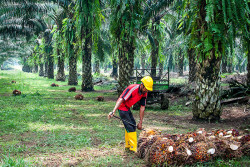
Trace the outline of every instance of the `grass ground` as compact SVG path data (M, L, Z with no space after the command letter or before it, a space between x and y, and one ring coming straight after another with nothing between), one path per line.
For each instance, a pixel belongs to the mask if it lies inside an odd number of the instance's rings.
M121 166L146 166L146 163L132 154L124 151L124 129L122 123L117 119L108 120L107 115L114 107L117 97L116 92L107 90L110 86L105 87L99 86L95 86L95 92L81 92L80 84L76 86L77 92L68 92L68 89L73 86L68 86L66 82L55 82L54 80L36 76L38 74L25 73L18 71L0 71L0 166ZM169 110L164 111L157 105L147 107L143 125L147 128L160 128L163 132L174 133L182 133L196 129L202 124L190 123L183 124L178 122L185 122L178 118L188 118L192 115L191 108L184 105L186 99L171 102ZM220 160L199 164L195 164L195 166L240 166L249 164L249 157L242 157L241 159L224 161ZM74 96L79 93L83 94L85 100L79 101L75 100ZM13 96L12 92L15 88L22 92L21 96ZM105 100L102 102L95 101L97 96L104 96ZM139 118L138 111L134 111L134 115L137 121ZM50 83L56 83L60 87L51 87ZM234 126L230 124L224 124L229 128ZM12 84L12 79L17 82ZM225 126L221 124L217 126Z

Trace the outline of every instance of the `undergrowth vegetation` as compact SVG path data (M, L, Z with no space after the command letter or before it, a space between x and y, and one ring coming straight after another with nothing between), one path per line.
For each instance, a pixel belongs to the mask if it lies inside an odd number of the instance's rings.
M54 80L36 76L37 74L24 73L19 71L0 71L0 166L98 166L146 166L145 162L134 155L124 151L124 129L122 123L114 118L108 120L107 115L114 107L117 97L116 92L109 90L111 86L95 86L95 92L81 92L80 85L76 86L76 92L68 92L68 89L73 86L68 86L66 82L55 82ZM174 133L180 133L185 132L198 127L179 128L168 124L167 122L163 124L159 119L163 119L168 115L173 116L186 115L191 113L191 107L186 107L180 103L173 103L168 110L164 111L157 105L147 106L144 122L144 127L158 128L165 132ZM199 166L213 165L220 166L236 165L249 162L249 158L244 157L240 160L236 160L224 161L220 160L203 164L196 164ZM74 96L79 93L83 94L84 100L75 100ZM12 91L16 89L22 92L20 96L13 96ZM96 100L96 96L104 96L105 99L102 103ZM139 118L138 111L134 111L134 115L137 121ZM51 83L56 83L60 87L50 87ZM13 79L17 83L10 83Z

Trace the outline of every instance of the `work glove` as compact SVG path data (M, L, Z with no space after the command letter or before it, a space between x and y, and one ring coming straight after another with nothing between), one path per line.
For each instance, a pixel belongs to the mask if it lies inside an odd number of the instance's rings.
M114 112L113 111L109 113L108 118L109 119L113 117L114 116Z

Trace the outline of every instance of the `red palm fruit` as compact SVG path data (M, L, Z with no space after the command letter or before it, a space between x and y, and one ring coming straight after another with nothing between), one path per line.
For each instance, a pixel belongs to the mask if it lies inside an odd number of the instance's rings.
M71 89L70 87L68 91L71 92L75 92L76 90L76 88L75 87L71 87Z
M192 164L193 162L192 153L190 149L190 145L186 143L181 143L176 149L175 157L174 158L175 164L179 165L188 164Z
M221 137L226 135L226 132L223 130L219 130L215 131L215 134L213 135Z
M148 161L151 164L163 166L161 165L166 164L170 165L174 163L174 157L176 149L176 147L174 141L170 139L166 138L162 138L162 139L155 142L152 146L149 152Z
M53 83L50 85L53 87L58 87L60 85Z
M140 138L147 137L153 135L161 135L161 132L159 130L151 129L146 129L146 130L141 132L139 136Z
M21 95L21 91L17 90L14 90L13 93L14 96Z
M103 96L99 96L95 99L98 101L104 101L104 97Z
M75 97L76 100L83 100L83 98L84 98L82 94L77 94Z
M192 155L197 162L205 162L209 160L210 160L211 156L211 154L208 150L212 149L210 148L209 147L207 143L202 141L203 142L200 142L196 143L191 146L191 151L193 155ZM216 152L212 152L213 155ZM215 151L215 148L214 149Z
M239 136L239 131L235 129L231 129L227 131L226 132L227 135L231 135L235 137L238 136Z
M250 141L246 141L248 142L244 143L244 145L242 145L241 150L244 155L249 156L250 156Z

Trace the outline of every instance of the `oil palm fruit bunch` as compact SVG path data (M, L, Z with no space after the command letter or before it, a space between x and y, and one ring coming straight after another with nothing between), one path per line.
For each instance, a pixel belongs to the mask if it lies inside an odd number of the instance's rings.
M249 134L241 136L238 130L234 129L226 130L214 130L207 132L203 129L199 129L193 132L189 132L185 134L166 134L158 135L161 134L151 129L142 133L141 132L138 147L138 156L141 158L145 158L147 162L151 165L160 166L165 166L173 164L179 165L190 164L197 162L204 162L212 159L217 157L226 158L236 158L241 156L250 154L250 136Z
M174 141L168 138L164 138L166 137L162 138L162 139L155 142L150 149L149 153L148 153L146 158L150 165L164 166L162 165L165 164L165 163L169 165L174 163L174 159L176 150L176 147Z
M228 159L234 158L238 158L242 156L242 154L243 156L242 151L240 147L241 143L231 140L230 140L226 142L227 146L226 144L225 157L226 158L230 158Z
M140 141L140 138L139 141L141 142L138 147L137 156L140 158L145 158L145 157L153 144L158 140L160 140L162 137L158 135L153 135L146 137L146 141L145 139L141 139L145 141Z
M193 132L190 132L188 133L183 136L186 143L189 143L187 144L191 145L198 142L205 141L205 134Z
M215 149L214 147L216 146L212 146L212 143L208 143L203 141L201 142L196 143L191 146L191 151L193 155L192 155L196 162L205 162L211 159L212 155L215 153Z
M249 141L245 143L244 143L241 148L242 153L245 155L250 156L250 141Z
M147 137L153 135L161 135L161 131L153 129L146 129L146 130L141 132L139 136L139 138Z
M82 94L77 94L76 96L75 94L75 99L78 100L83 100L83 98L84 98Z
M147 146L147 142L148 138L146 137L142 137L144 138L139 138L137 148L138 152L137 150L137 156L140 158L144 158L145 156L145 149Z
M216 147L216 156L224 158L231 158L238 157L242 156L242 152L240 147L241 143L239 142L237 142L231 139L219 139L219 138L215 140L214 143Z
M248 142L250 141L250 134L249 134L242 136L240 139L241 144L243 145Z
M187 164L191 164L193 163L193 159L191 150L190 149L190 145L186 143L182 143L178 146L177 146L175 154L175 159L174 157L175 164L180 165Z
M53 84L52 82L51 87L59 87L59 85L54 83Z
M103 96L99 96L95 99L98 101L104 101L104 97Z
M178 146L182 144L182 143L186 143L185 139L186 141L186 135L182 134L181 134L179 135L178 136L176 140L174 140L177 147Z
M15 96L21 95L21 91L17 90L14 90L13 93L14 97Z
M181 134L175 134L173 135L169 135L171 136L168 138L172 139L177 145L177 141L179 141L183 135Z
M216 138L213 142L216 148L216 154L215 152L216 156L220 157L224 157L227 145L226 141L224 140L222 140L218 138Z
M67 90L70 92L76 92L76 87L72 87Z

